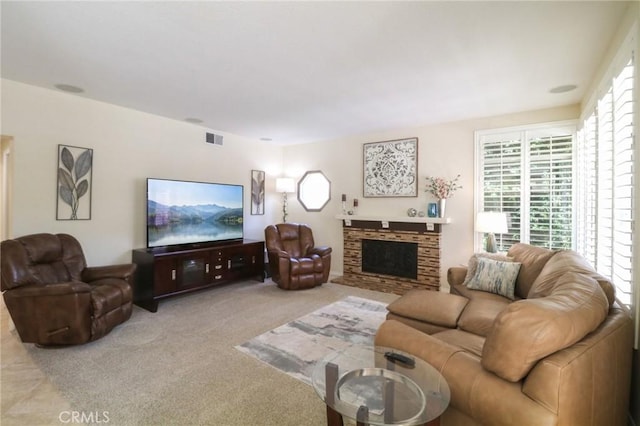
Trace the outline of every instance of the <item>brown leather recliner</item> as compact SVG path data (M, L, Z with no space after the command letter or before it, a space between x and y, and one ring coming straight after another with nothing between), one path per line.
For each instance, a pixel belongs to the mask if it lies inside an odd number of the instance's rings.
M43 346L80 344L95 340L109 333L113 328L129 319L132 312L132 292L130 284L136 267L132 264L127 264L97 267L88 267L80 243L73 237L66 234L47 234L43 233L24 236L13 240L5 240L0 243L1 288L6 305L22 341L26 343L35 343Z
M306 224L284 223L276 225L271 225L265 228L265 236L270 268L272 273L272 279L281 289L292 290L311 288L327 282L330 270L332 248L327 246L315 247L312 230Z

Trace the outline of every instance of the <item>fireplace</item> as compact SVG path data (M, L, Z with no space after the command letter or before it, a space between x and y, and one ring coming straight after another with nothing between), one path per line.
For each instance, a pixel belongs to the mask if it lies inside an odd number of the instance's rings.
M447 219L437 219L429 224L430 218L408 218L395 221L369 217L341 216L343 227L344 252L343 259L343 276L334 278L332 282L378 291L393 293L401 295L412 289L440 290L440 272L441 228L443 224L449 223Z
M362 263L362 271L375 274L379 274L412 279L417 279L418 270L417 265L418 244L409 242L361 239Z

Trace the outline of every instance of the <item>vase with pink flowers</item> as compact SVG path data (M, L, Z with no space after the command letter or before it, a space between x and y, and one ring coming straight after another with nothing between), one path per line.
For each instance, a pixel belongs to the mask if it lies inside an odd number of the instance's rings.
M438 201L438 217L442 218L445 217L446 200L452 197L455 192L463 187L459 183L460 175L458 175L450 181L440 177L427 177L427 183L426 192L431 193Z

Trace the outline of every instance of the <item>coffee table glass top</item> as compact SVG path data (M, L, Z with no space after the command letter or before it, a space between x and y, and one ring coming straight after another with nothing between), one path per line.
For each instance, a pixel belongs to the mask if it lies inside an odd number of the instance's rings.
M381 347L359 346L351 346L332 353L317 363L312 372L312 383L315 390L328 406L342 415L372 425L412 425L423 424L439 417L449 404L450 398L449 386L443 376L431 365L419 358L395 349Z

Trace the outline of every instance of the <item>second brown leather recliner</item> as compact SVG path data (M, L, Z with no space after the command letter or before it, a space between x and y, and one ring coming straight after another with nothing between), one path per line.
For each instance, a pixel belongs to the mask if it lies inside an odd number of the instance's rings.
M312 231L306 224L284 223L276 225L271 225L265 228L265 236L270 268L272 273L272 279L281 289L292 290L312 288L328 281L331 262L331 247L315 247Z
M22 341L44 346L51 346L80 344L95 340L109 333L113 328L129 319L132 312L132 290L130 286L137 265L125 264L96 267L87 267L85 257L78 241L70 235L41 233L0 242L1 288L6 306Z

